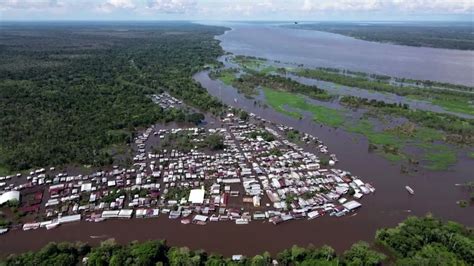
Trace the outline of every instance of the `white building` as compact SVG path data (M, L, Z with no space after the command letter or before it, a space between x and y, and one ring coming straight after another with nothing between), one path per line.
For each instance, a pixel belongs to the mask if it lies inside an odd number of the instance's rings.
M1 205L10 201L19 201L20 199L20 192L18 191L9 191L1 195L0 196L0 205Z

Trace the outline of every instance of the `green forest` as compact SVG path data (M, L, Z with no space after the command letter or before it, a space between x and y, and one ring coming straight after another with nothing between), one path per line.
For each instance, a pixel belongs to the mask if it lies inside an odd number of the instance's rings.
M96 247L81 243L51 243L38 251L9 256L0 265L76 265L85 262L89 265L211 265L272 265L275 261L280 265L414 265L474 265L474 235L472 229L454 222L444 222L431 216L424 217L410 217L394 228L386 228L378 230L373 245L363 242L356 243L347 250L339 254L332 248L328 246L319 247L309 246L305 248L294 246L274 255L267 252L237 261L215 254L209 254L202 250L193 250L183 247L171 247L164 241L133 242L127 245L119 245L113 240L106 240Z
M125 144L131 140L136 129L160 121L184 120L186 116L181 112L163 110L147 96L164 90L191 106L217 114L222 111L223 105L192 79L192 74L207 65L216 63L216 58L224 52L213 37L224 32L225 28L206 26L189 23L165 22L128 24L124 23L71 23L59 24L38 23L34 25L26 22L18 24L3 24L0 33L0 119L0 174L33 168L72 163L95 165L110 164L112 159L108 147L115 144Z
M472 25L468 22L445 22L391 23L333 23L327 22L325 23L303 24L293 25L289 26L295 28L313 30L324 31L348 36L368 41L385 42L418 47L428 47L467 50L474 50L474 37L472 33Z

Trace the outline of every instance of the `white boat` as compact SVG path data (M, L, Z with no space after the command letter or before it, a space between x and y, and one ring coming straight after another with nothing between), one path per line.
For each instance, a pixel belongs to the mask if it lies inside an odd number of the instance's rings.
M375 192L375 188L370 184L369 183L365 183L365 185L372 193Z
M412 195L414 195L414 190L409 186L405 186L405 189Z

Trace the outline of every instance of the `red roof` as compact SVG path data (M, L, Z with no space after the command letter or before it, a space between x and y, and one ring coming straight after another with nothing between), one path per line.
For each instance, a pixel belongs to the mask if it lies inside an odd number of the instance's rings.
M34 198L36 200L42 200L43 196L43 192L40 191L40 192L35 193Z
M35 204L37 205L25 206L20 208L20 211L25 212L37 212L39 210L40 206L40 204Z

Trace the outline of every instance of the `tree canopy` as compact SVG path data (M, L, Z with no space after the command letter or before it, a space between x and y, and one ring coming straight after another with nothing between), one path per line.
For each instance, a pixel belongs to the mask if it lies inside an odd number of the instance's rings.
M217 57L223 53L214 36L223 33L224 28L185 23L144 23L138 27L134 25L94 24L71 23L71 25L53 24L10 24L3 26L0 35L0 117L0 170L14 171L70 163L101 165L111 163L111 156L107 148L112 145L130 142L136 129L160 121L188 121L196 124L204 117L199 114L186 114L181 111L160 109L148 96L165 90L186 103L201 110L220 114L223 105L192 79L192 75L206 65L215 63Z

